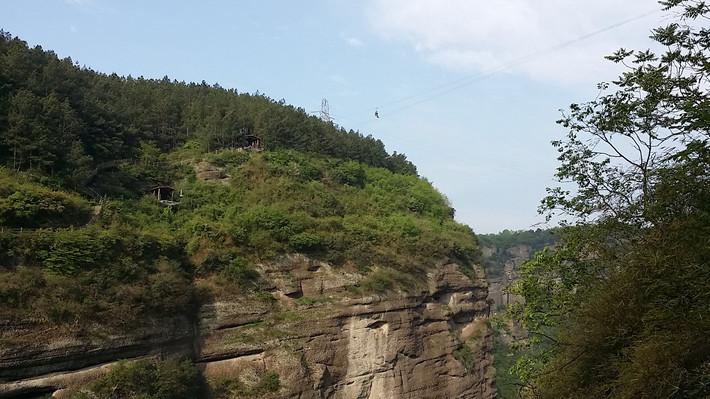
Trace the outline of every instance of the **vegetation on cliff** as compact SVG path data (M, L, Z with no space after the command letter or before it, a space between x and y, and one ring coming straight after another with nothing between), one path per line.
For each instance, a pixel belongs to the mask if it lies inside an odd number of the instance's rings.
M34 325L32 334L2 336L3 343L12 346L38 338L33 335L69 333L98 337L108 332L128 331L178 316L194 319L197 305L215 295L247 295L263 301L273 301L257 266L291 253L301 253L364 276L352 289L358 294L410 290L419 287L429 269L448 258L470 269L478 256L477 241L468 227L455 223L449 201L418 175L403 155L388 155L380 141L326 123L300 110L260 95L241 94L215 86L106 76L73 64L3 33L0 37L0 163L0 246L0 320L16 326ZM172 201L161 203L150 189L154 185L171 185ZM265 151L243 150L248 135L260 135ZM201 175L204 167L215 173L208 178Z
M105 375L90 383L79 392L72 396L72 399L102 399L125 398L158 399L171 399L194 398L199 397L201 380L199 376L199 371L189 359L167 359L162 361L142 360L131 362L119 362Z
M486 253L482 260L485 269L488 280L502 278L504 273L504 266L506 262L514 258L514 254L510 252L517 247L521 247L529 249L529 253L533 254L547 247L554 245L558 239L558 229L554 228L550 229L522 230L515 231L507 229L495 234L477 234L480 246L486 248Z
M649 50L636 52L621 49L608 59L628 66L628 70L611 84L600 84L601 95L589 103L572 105L559 123L570 130L567 138L553 143L559 151L558 179L576 184L575 190L552 188L540 208L550 216L560 213L574 217L556 249L543 251L522 267L515 291L526 299L513 307L513 314L531 332L530 349L515 365L526 398L706 398L710 393L710 348L706 334L710 329L710 175L710 96L707 83L710 61L710 32L703 24L710 14L710 8L704 1L668 0L660 3L680 19L653 31L652 39L664 49L660 55Z

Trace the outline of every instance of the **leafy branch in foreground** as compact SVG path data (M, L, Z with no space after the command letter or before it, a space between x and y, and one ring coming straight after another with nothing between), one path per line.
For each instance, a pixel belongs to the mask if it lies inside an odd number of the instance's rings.
M573 218L562 232L560 244L553 250L543 251L520 269L521 278L513 290L526 299L513 307L511 314L530 331L529 347L514 369L522 383L521 396L535 398L703 398L710 395L710 347L705 336L710 329L710 159L710 98L708 80L710 72L710 31L699 23L709 17L710 9L703 1L677 0L660 2L667 11L681 11L677 21L653 31L652 39L666 49L662 54L621 49L607 58L629 68L615 82L599 84L601 94L597 99L583 104L572 104L559 123L569 130L567 137L552 143L558 150L560 164L556 176L563 186L550 188L539 209L550 218L562 215Z

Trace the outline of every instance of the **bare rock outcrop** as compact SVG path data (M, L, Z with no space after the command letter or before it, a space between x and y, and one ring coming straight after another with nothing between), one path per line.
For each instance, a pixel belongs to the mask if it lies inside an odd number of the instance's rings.
M258 322L206 333L200 344L199 360L207 381L229 378L247 381L256 373L275 372L281 377L282 388L273 397L298 398L367 398L371 399L404 398L495 398L491 350L492 340L487 318L487 287L484 278L469 279L455 264L447 264L430 274L428 291L415 295L387 297L344 298L287 311L280 315L269 315ZM464 347L470 355L466 360L456 357ZM204 320L204 324L225 325L220 321ZM304 265L295 262L293 267L300 268Z
M105 372L112 365L104 363L123 358L134 358L159 353L189 351L207 381L236 380L245 385L253 384L266 373L278 374L280 388L264 397L283 398L381 399L406 398L495 398L491 349L492 341L488 320L487 285L481 271L464 274L459 266L453 263L443 264L426 276L427 284L419 293L358 297L344 287L359 280L357 274L299 256L291 256L271 265L263 265L262 272L272 282L274 292L281 292L293 301L292 306L258 306L238 298L224 299L203 305L199 315L199 324L191 328L171 326L162 332L163 342L149 334L140 338L112 337L89 351L87 344L50 348L39 344L29 352L17 352L11 360L5 352L0 352L0 398L31 392L55 392L55 397L64 397L76 386Z

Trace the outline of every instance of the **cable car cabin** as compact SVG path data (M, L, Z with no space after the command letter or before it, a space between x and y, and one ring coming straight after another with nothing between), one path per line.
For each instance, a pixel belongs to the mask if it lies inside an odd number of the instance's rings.
M169 186L156 186L150 190L151 194L162 204L168 206L173 206L179 204L179 199L182 195L180 194L176 199L176 190Z
M245 137L246 141L246 145L242 148L246 150L255 151L260 151L264 150L262 145L263 143L261 138L257 136L253 135L248 135Z

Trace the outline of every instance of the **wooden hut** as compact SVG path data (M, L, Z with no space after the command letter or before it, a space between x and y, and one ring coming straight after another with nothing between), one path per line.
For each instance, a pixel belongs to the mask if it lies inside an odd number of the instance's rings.
M246 138L246 144L243 148L243 149L253 151L262 151L263 149L263 142L261 138L255 135L247 135Z
M164 186L157 186L153 187L150 191L153 196L162 204L170 206L178 205L179 201L179 197L175 198L176 191L173 187L162 185Z

